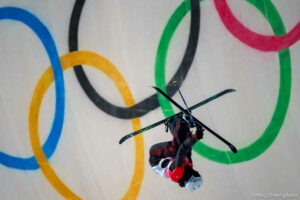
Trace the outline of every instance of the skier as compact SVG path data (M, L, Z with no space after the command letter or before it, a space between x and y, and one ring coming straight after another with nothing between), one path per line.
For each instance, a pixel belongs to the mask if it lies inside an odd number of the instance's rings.
M191 151L194 144L199 140L203 138L203 127L196 126L196 131L192 134L190 127L193 127L194 125L188 115L183 114L178 117L172 117L166 124L166 133L169 129L173 136L173 140L171 141L154 144L150 149L149 154L150 152L149 163L151 166L155 173L165 178L170 179L174 182L178 183L180 187L186 187L188 191L193 192L201 186L203 181L201 176L198 172L193 169L193 165L191 157Z

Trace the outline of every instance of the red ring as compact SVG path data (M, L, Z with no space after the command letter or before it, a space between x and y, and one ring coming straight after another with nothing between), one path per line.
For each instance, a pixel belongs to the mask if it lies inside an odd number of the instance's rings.
M258 50L265 51L279 51L288 48L300 39L300 21L297 24L291 31L284 35L280 36L268 35L264 35L256 33L252 31L246 27L234 16L229 7L226 0L213 0L218 13L223 23L230 33L242 42L249 46Z

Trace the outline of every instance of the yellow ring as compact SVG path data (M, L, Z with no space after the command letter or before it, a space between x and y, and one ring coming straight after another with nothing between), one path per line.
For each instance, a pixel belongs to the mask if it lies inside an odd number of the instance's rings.
M49 163L44 153L40 142L39 133L39 113L42 101L45 94L54 79L52 69L50 66L41 77L38 82L33 94L30 106L29 115L29 128L30 140L33 151L39 165L43 173L53 187L63 196L68 199L79 199L81 198L68 188L56 174ZM69 69L82 64L91 66L105 73L114 83L117 87L127 107L134 105L134 100L125 80L115 66L105 58L95 53L88 51L75 51L67 54L61 57L60 59L63 70ZM135 137L135 162L134 173L129 187L122 199L136 199L139 192L144 174L144 144L142 135L140 135ZM139 117L131 120L132 126L134 131L141 128Z

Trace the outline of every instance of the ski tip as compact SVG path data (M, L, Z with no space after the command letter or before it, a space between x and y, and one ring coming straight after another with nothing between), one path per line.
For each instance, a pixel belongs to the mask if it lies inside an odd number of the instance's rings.
M156 89L155 88L157 87L153 86L149 86L148 87Z
M125 141L124 138L122 138L119 140L119 144L121 144Z
M228 89L227 90L227 91L234 92L238 91L237 90L232 88Z
M235 146L231 145L230 146L230 150L231 148L232 152L236 154L237 152L237 150Z

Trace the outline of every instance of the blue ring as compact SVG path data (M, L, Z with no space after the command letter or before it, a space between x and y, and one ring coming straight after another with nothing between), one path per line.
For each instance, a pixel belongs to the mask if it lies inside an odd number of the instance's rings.
M64 118L65 102L65 97L64 80L63 73L58 54L54 41L45 25L36 17L32 14L26 10L14 7L2 7L0 10L0 20L7 19L19 21L23 23L32 29L38 37L42 43L47 52L49 58L53 69L55 82L56 102L56 107L54 119L52 125L51 131L43 147L43 150L48 159L53 154L57 146L62 130ZM34 156L23 158L12 156L0 151L0 163L7 167L19 169L24 170L33 170L39 168L37 161Z

